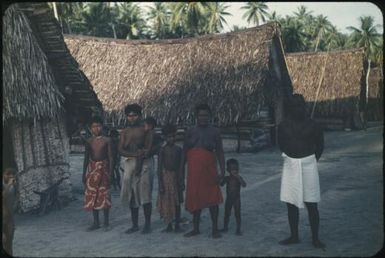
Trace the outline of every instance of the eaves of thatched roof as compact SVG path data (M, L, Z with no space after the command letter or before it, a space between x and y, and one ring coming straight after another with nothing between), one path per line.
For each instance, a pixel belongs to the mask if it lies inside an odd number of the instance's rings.
M271 68L271 50L273 43L280 34L278 27L274 22L257 27L238 32L181 39L151 41L147 40L120 40L69 35L65 35L65 41L69 49L92 84L106 111L121 119L126 104L136 102L143 106L145 115L155 116L160 122L181 120L186 122L191 116L191 112L195 104L206 101L212 108L220 124L228 124L241 119L250 119L255 116L259 108L271 100L266 98L266 91L269 86L268 81L272 75Z
M19 3L12 5L7 9L3 18L3 122L13 118L20 120L29 119L38 119L44 117L52 117L64 108L78 114L82 111L101 111L102 106L85 75L79 70L78 65L69 52L64 42L63 36L59 25L47 3Z
M293 91L303 95L310 106L312 106L316 100L317 90L319 86L319 90L315 112L315 117L343 117L348 112L352 112L357 111L362 100L363 80L365 75L364 58L364 50L361 48L340 51L291 53L286 55L286 59L288 68L293 85Z

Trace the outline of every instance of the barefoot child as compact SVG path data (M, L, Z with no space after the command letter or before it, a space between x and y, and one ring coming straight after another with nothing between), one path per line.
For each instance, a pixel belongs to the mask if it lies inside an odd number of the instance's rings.
M241 235L241 218L240 213L241 209L240 192L240 186L244 187L247 185L243 179L239 174L239 165L237 159L229 159L226 164L227 170L231 175L225 177L221 183L221 187L226 184L226 190L227 194L225 204L224 227L221 231L226 233L228 230L229 219L231 212L232 207L234 207L237 227L236 231L236 235Z
M89 231L97 229L100 227L99 222L99 210L104 210L104 229L107 230L109 225L109 210L111 206L110 186L111 182L111 175L114 166L113 161L113 154L111 140L109 137L102 136L102 129L103 123L101 117L92 117L91 126L92 137L88 139L85 145L85 152L82 183L85 185L85 203L84 208L88 211L93 211L94 222L88 229Z
M165 232L169 232L173 231L172 224L173 219L175 219L175 232L180 232L180 226L179 228L181 210L180 205L181 201L180 194L181 188L183 181L179 172L181 160L182 150L179 146L175 145L176 127L173 125L165 125L162 130L162 132L166 140L166 145L160 149L158 165L158 173L159 191L157 203L158 208L161 217L167 225L167 228L162 231Z
M11 168L7 168L3 173L3 179L2 200L3 204L2 219L2 241L4 250L10 255L12 256L13 250L12 246L15 228L14 219L15 199L16 195L15 186L16 182L15 177L16 173L15 169Z

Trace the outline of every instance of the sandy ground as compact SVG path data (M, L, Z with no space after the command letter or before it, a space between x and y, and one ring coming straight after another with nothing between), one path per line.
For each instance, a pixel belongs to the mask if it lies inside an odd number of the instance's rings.
M152 217L152 233L144 235L139 232L129 235L123 233L131 224L128 210L120 204L118 191L112 191L111 231L105 232L101 229L93 232L86 232L86 228L92 223L92 215L82 209L83 199L81 181L82 155L76 154L71 155L71 164L72 178L75 200L61 210L55 210L43 216L33 215L17 215L14 243L14 256L25 257L108 257L133 256L298 256L372 256L381 249L384 241L383 210L383 127L378 125L365 131L339 132L325 132L325 151L319 163L322 200L319 204L320 218L320 238L328 245L325 250L314 249L311 244L311 236L306 209L300 209L300 233L301 243L290 246L281 246L276 243L289 235L286 207L279 199L280 183L282 163L280 153L275 146L257 153L226 153L226 159L233 157L239 159L241 166L241 173L248 185L242 191L242 218L243 236L235 236L235 218L231 216L229 232L219 239L209 238L211 224L208 209L202 211L201 235L191 238L184 238L181 233L165 233L159 232L165 227L154 207ZM154 206L157 194L157 181L155 178L153 196ZM224 208L221 204L219 223L222 228ZM140 210L139 225L143 225L143 211ZM182 216L191 220L190 214L183 210ZM192 229L190 223L182 226L186 231Z

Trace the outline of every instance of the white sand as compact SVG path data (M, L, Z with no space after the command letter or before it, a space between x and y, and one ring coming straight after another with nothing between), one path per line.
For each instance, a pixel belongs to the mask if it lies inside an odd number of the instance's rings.
M321 201L319 205L320 217L320 237L327 245L326 251L314 249L311 244L311 236L306 209L300 209L300 233L301 243L290 246L281 246L276 243L289 235L286 207L279 199L280 175L282 164L281 156L277 148L270 148L258 153L246 153L242 154L226 153L226 159L232 157L239 159L241 166L241 173L248 185L242 192L242 220L243 236L235 236L235 218L231 216L229 232L219 239L208 238L211 225L208 209L202 211L201 235L191 238L185 238L180 234L160 232L165 226L160 219L155 207L157 191L157 179L154 183L152 227L153 233L144 235L139 232L129 235L123 233L131 224L128 209L121 206L117 191L112 191L113 199L110 221L112 228L108 233L101 229L93 232L86 232L86 228L92 223L92 215L82 209L83 200L81 178L83 157L77 154L71 155L71 166L73 187L77 199L61 210L52 211L45 216L29 215L17 215L14 243L14 256L35 257L75 257L169 256L372 256L382 248L383 239L383 191L382 126L363 131L341 132L326 132L325 150L319 164L321 187ZM222 228L224 208L221 204L219 224ZM139 225L143 225L143 212L141 208L139 215ZM183 209L182 216L191 220L191 216ZM183 226L186 231L192 228L191 223Z

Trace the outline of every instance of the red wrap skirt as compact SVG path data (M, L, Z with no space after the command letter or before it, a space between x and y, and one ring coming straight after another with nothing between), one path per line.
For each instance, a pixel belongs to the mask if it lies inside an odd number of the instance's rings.
M84 209L89 210L87 211L96 210L110 208L111 206L110 185L110 181L108 169L108 160L100 161L96 161L90 160L88 166L88 170L86 174L86 187L84 201L85 199Z
M188 211L192 213L193 211L205 208L222 203L223 199L219 185L217 183L217 164L216 157L214 153L201 148L192 148L187 153L187 163L188 171L187 175L186 198L185 206Z

